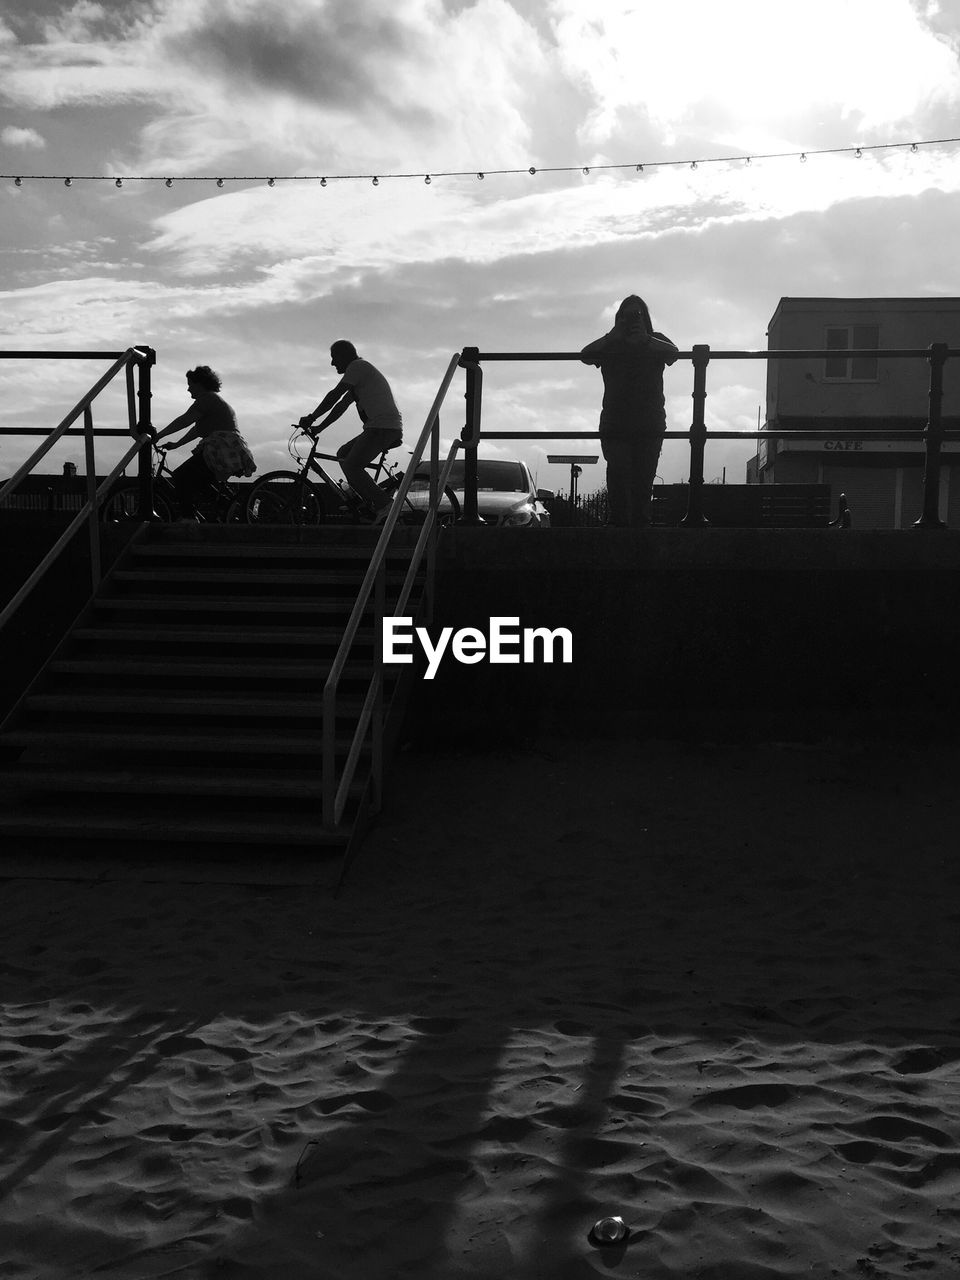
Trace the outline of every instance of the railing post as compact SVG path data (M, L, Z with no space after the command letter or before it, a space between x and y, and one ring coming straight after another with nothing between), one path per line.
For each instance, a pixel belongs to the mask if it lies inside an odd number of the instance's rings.
M87 502L90 508L89 521L89 529L91 568L91 582L92 590L96 591L101 579L101 566L99 532L99 512L96 499L97 485L92 409L89 404L84 409L84 440Z
M946 522L940 519L939 511L941 458L943 432L942 419L943 375L949 349L946 343L932 343L929 349L930 377L928 400L929 404L928 419L924 433L925 447L925 456L923 482L923 512L913 527L920 528L946 528Z
M136 348L139 354L138 365L138 387L137 392L138 408L136 430L137 435L152 435L150 407L151 396L151 370L156 361L156 353L151 347ZM138 517L142 520L157 520L153 501L152 440L146 440L141 447L138 458L139 497L138 504Z
M384 699L383 676L384 672L382 643L386 598L386 559L379 565L374 592L374 679L376 683L376 698L371 720L372 725L371 756L372 808L374 813L379 813L382 805L382 797L384 754Z
M460 523L467 525L476 525L480 523L478 508L478 478L477 453L480 436L482 389L482 372L479 361L479 349L475 347L464 347L459 363L466 371L465 387L466 419L461 437L464 447L464 501Z
M706 372L710 357L710 347L706 344L697 344L692 347L692 360L694 372L694 385L692 394L693 412L690 433L690 466L688 511L679 523L685 527L699 527L708 523L703 513L702 491L704 480L704 458L707 435L705 420Z
M440 494L439 487L440 459L440 418L438 413L435 418L430 440L430 509L433 510L434 516L428 535L426 551L425 614L424 620L427 625L432 621L433 611L433 601Z

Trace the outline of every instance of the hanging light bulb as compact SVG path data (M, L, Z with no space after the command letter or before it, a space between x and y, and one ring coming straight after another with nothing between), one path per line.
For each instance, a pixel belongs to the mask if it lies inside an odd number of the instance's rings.
M638 163L636 166L636 172L644 172L644 167L642 163Z
M379 177L375 176L372 179L372 185L377 186L379 185Z
M431 175L427 174L424 179L425 184L431 184Z
M807 162L807 156L805 152L800 154L800 162L805 163Z
M326 177L322 177L320 181L320 186L322 187L326 187L327 183L327 179Z
M224 184L224 181L222 177L217 179L217 184L218 188L222 188Z
M583 175L589 175L590 171L589 167L583 167L582 171Z
M856 158L862 158L862 149L859 147L857 147L855 153Z
M20 187L23 181L21 176L16 176L14 182L15 180L15 186Z
M68 177L64 180L64 185L67 187L71 187L73 182L72 178Z
M530 175L535 175L537 171L535 167L531 166L528 171Z
M118 189L122 188L123 182L121 177L117 177L115 181L115 185Z
M752 164L752 159L749 155L745 159L745 166L751 166Z
M275 178L272 177L268 179L268 183L267 185L271 188L275 186Z
M478 170L477 175L478 180L482 180L486 177L485 176L484 172Z
M910 149L913 154L917 153L919 149L917 143L912 143Z
M692 161L690 165L690 169L695 171L698 167L698 162L696 161Z
M167 188L171 188L173 184L173 180L170 176L165 179L165 185Z

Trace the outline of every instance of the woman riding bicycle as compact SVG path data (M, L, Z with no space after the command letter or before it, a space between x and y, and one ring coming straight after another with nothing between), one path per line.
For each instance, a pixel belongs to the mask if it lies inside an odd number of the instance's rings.
M218 393L222 384L218 375L208 366L199 366L186 374L188 392L194 401L193 406L157 433L156 441L187 427L193 428L167 448L178 448L194 439L200 440L188 459L173 471L172 477L181 519L195 520L197 498L211 482L225 480L232 476L250 477L257 469L249 448L238 430L235 411Z

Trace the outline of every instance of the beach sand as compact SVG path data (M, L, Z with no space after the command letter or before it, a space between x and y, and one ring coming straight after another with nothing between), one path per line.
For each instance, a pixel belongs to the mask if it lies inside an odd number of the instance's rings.
M0 1080L0 1278L58 1280L64 1277L311 1280L579 1280L594 1277L796 1280L801 1277L955 1277L960 1271L960 885L957 785L960 750L888 745L724 746L613 742L445 757L409 752L399 757L385 811L335 900L336 862L137 863L137 850L105 850L78 868L62 860L3 864ZM587 1237L596 1219L617 1214L630 1229L626 1244L600 1249Z

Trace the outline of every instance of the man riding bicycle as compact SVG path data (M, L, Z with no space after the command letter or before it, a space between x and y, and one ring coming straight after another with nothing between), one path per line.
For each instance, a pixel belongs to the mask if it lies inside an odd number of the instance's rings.
M398 446L402 441L402 419L389 384L383 374L371 364L358 356L355 346L347 340L337 340L330 346L331 364L341 376L340 382L322 399L313 413L300 418L299 425L315 436L342 415L351 403L355 403L363 426L361 434L345 443L337 452L337 458L351 487L369 507L374 523L380 523L385 519L392 500L378 486L365 467L386 450ZM314 424L322 416L323 420L315 429Z

